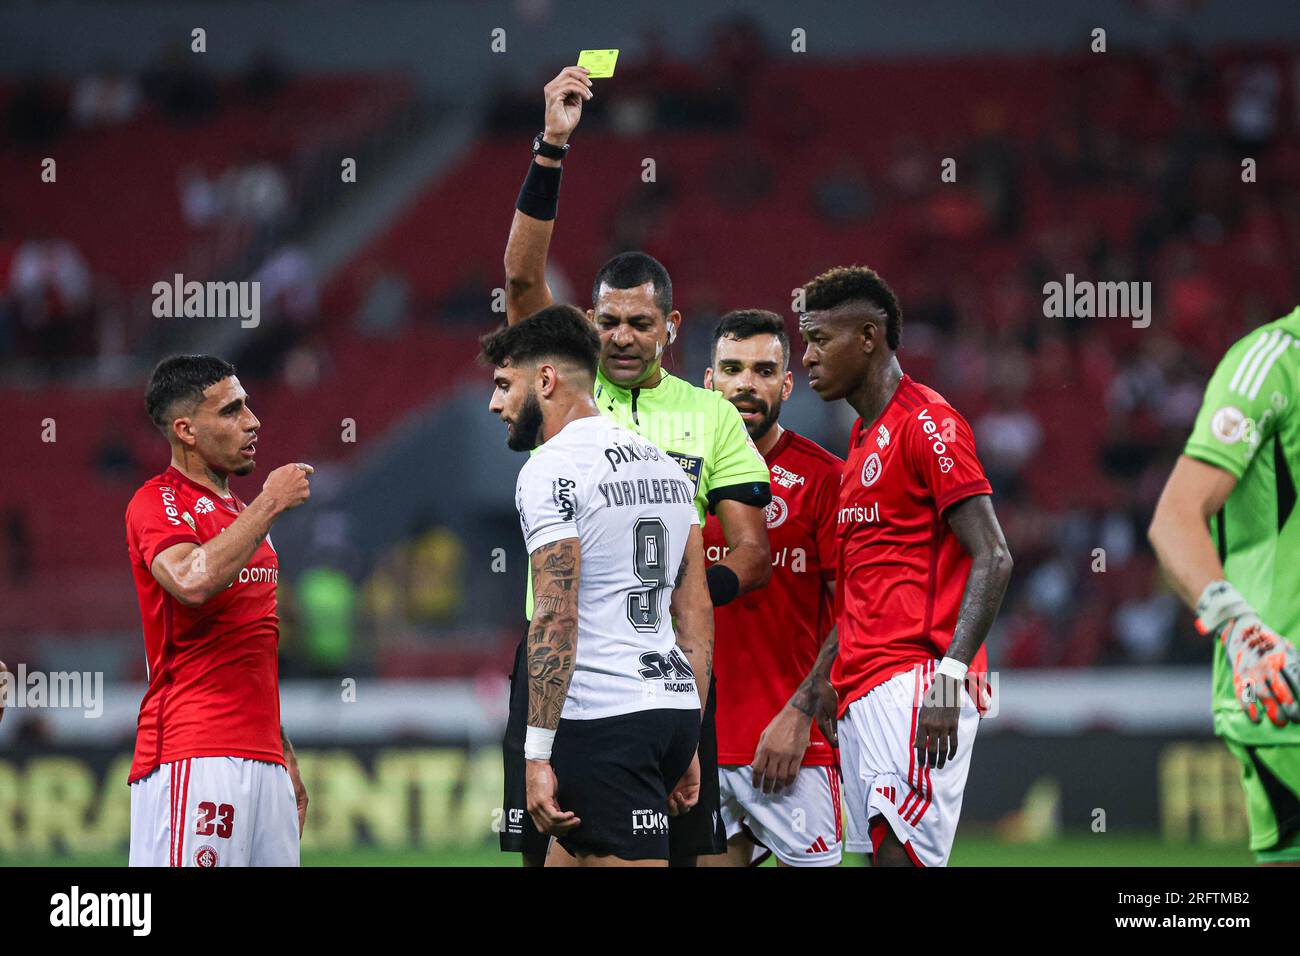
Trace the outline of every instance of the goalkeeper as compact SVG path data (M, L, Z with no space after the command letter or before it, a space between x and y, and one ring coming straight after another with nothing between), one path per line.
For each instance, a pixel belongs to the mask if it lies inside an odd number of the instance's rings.
M1297 508L1296 473L1300 460L1300 314L1300 309L1251 333L1230 348L1211 379L1191 435L1161 495L1148 534L1163 567L1184 600L1196 610L1198 630L1214 639L1212 697L1214 730L1241 763L1252 846L1258 863L1300 865L1300 656L1295 641L1300 635L1300 513Z

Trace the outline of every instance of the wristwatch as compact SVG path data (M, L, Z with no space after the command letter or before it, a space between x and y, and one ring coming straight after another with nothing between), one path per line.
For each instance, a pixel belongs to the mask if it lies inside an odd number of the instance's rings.
M567 143L562 146L557 146L544 141L544 131L536 134L532 143L532 152L534 156L541 156L552 160L563 161L571 145Z

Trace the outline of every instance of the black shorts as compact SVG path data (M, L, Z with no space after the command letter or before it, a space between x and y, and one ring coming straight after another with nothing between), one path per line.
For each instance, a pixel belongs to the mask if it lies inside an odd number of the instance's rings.
M726 852L726 835L721 813L720 787L718 770L716 728L716 685L712 680L699 733L699 750L701 770L701 785L700 796L696 806L684 815L673 817L670 822L670 861L684 862L698 856L719 854Z
M518 646L511 678L508 718L503 743L504 785L503 812L500 836L500 847L503 852L516 852L544 858L549 842L549 837L537 830L527 811L524 750L528 704L528 684L526 662L527 625L524 636Z
M526 662L527 624L525 634L517 649L511 680L508 719L503 742L504 781L503 815L500 836L500 847L503 852L519 852L539 857L545 856L549 838L537 830L527 812L524 749L528 703L528 686ZM697 805L685 815L672 818L670 822L670 859L679 861L702 855L725 853L726 841L724 825L721 817L715 724L716 694L712 685L699 733L699 747L701 766L701 793Z
M576 829L556 839L571 854L611 855L626 860L669 859L669 836L668 795L689 767L698 746L700 719L699 709L654 709L597 719L561 720L555 738L551 761L557 780L556 801L562 810L573 811L582 822Z

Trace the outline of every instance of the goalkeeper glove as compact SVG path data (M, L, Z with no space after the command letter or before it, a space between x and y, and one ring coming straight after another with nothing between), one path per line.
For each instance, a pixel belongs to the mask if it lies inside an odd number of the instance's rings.
M1251 606L1229 582L1221 580L1209 583L1196 605L1198 630L1220 640L1232 669L1235 696L1253 722L1259 722L1261 706L1275 726L1283 726L1289 721L1300 723L1300 654L1295 645L1266 626Z

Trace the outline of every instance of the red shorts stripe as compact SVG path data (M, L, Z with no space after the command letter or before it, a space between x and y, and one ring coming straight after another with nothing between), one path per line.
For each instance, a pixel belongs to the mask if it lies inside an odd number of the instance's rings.
M913 826L918 826L932 802L932 794L931 769L927 763L924 771L925 775L925 798L924 803L920 805L919 810L911 822Z
M872 819L869 830L869 836L871 841L873 855L878 852L886 832L890 829L884 817L878 816ZM919 859L910 842L911 841L901 842L904 849L915 867L925 868L925 864Z
M914 678L914 695L909 742L909 766L907 780L909 787L914 790L913 776L916 771L916 753L915 746L921 688L921 664L913 668Z
M931 799L931 769L927 760L920 763L917 769L917 785L905 804L908 809L901 811L904 820L914 827L919 821L920 817L928 807ZM919 690L921 696L927 693L933 682L934 661L930 661L925 665L924 680L924 687ZM918 728L913 726L913 744L915 744L916 732ZM915 747L911 754L915 758ZM919 724L919 714L916 722Z
M191 761L187 759L181 763L181 794L179 807L177 813L176 841L177 847L177 859L176 866L183 867L184 863L184 842L186 826L186 812Z
M924 804L921 806L913 821L913 826L919 825L920 821L924 816L932 802L933 790L931 778L932 769L927 762L925 769L925 790L926 796ZM935 678L933 671L935 666L932 662L930 683L932 684Z
M175 866L176 801L177 797L176 776L175 764L170 766L169 805L170 810L169 829L169 844L168 867Z
M835 838L837 843L843 841L842 830L842 801L840 789L839 772L837 768L828 766L826 769L833 807L835 826Z

